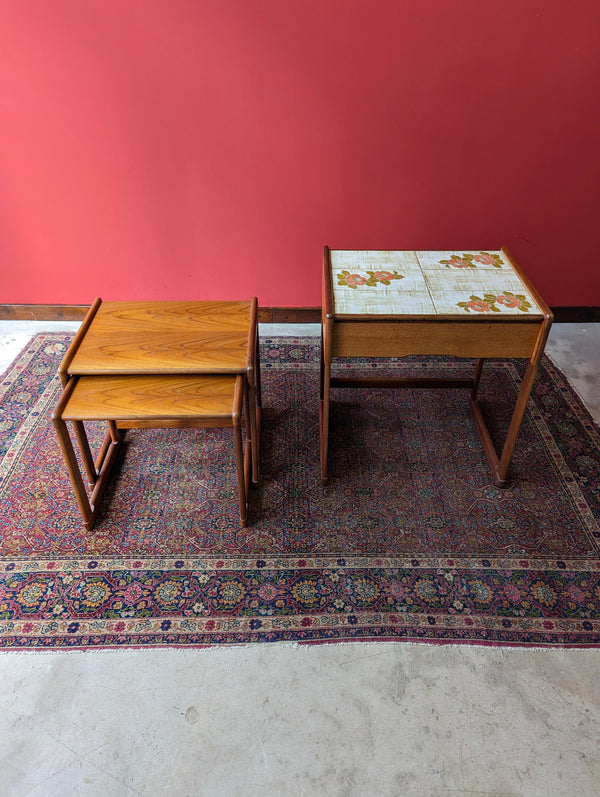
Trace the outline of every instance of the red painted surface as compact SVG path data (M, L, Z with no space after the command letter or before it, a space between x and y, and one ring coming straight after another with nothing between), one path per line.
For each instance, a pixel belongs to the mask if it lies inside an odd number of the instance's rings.
M258 296L261 305L316 306L319 302L322 244L343 248L472 248L508 245L551 305L600 305L597 253L600 134L600 3L596 0L420 0L101 0L2 2L0 38L0 303L89 303L97 294L106 299Z

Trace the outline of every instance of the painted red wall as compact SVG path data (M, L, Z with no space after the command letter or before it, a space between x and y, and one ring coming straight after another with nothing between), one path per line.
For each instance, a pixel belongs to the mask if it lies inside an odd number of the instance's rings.
M0 0L0 303L88 303L94 298L233 298L257 295L262 305L312 306L320 303L321 248L469 248L509 246L551 305L600 305L597 253L600 144L600 2L594 0L282 0Z

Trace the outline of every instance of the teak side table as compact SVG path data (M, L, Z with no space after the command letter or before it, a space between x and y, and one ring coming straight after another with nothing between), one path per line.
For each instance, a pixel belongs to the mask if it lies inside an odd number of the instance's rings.
M243 377L222 374L213 376L162 375L140 376L75 376L69 379L53 415L53 421L85 526L88 530L92 528L122 439L120 430L136 428L233 428L238 489L240 524L246 527L248 516L248 493L251 467L250 438L248 433L244 452L242 431L243 408L246 398ZM67 426L67 421L83 426L85 421L108 420L109 433L97 461L92 460L88 445L80 446L91 491L89 496L84 484Z
M320 386L320 455L322 484L329 483L327 471L330 387L467 388L476 425L497 487L506 487L508 469L530 393L553 319L552 313L507 249L483 251L445 251L331 250L325 246L323 261ZM345 378L331 377L332 358L372 357L379 358L399 357L408 355L448 355L476 360L473 377L469 379L417 378L413 379ZM485 358L526 358L528 363L502 450L498 456L477 401L477 392Z
M86 473L92 487L108 478L107 467L114 459L114 450L119 441L119 429L148 426L233 426L237 436L241 407L245 405L247 429L250 446L251 478L256 485L259 479L261 400L256 297L249 301L177 301L103 302L98 297L92 305L59 368L59 375L65 390L56 414L57 430L64 419L72 422ZM83 422L90 418L108 419L108 430L97 459L93 460ZM88 390L87 418L78 418L75 398ZM148 400L155 403L155 414L140 400L142 388L147 391ZM101 376L109 380L99 393L94 386ZM107 392L113 391L112 410L107 407ZM183 397L177 376L186 377ZM88 509L95 516L95 507Z

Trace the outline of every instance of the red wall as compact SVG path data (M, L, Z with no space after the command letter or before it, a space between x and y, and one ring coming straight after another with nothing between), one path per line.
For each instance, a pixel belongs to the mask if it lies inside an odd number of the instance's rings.
M261 305L319 305L321 248L469 248L509 246L552 306L600 304L596 241L600 176L600 2L596 0L310 0L0 0L0 303L89 303L92 299L258 297Z

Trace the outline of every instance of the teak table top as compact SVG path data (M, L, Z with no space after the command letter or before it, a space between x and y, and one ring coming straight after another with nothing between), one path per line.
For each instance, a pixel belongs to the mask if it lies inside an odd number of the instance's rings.
M86 319L88 323L75 340L72 356L65 369L68 375L101 375L232 373L241 373L251 368L255 357L255 335L257 312L256 298L250 301L121 301L103 302L98 298Z
M108 418L117 422L124 419L162 419L231 418L241 413L241 375L187 375L119 376L111 375L78 377L62 416L63 420L102 420Z

